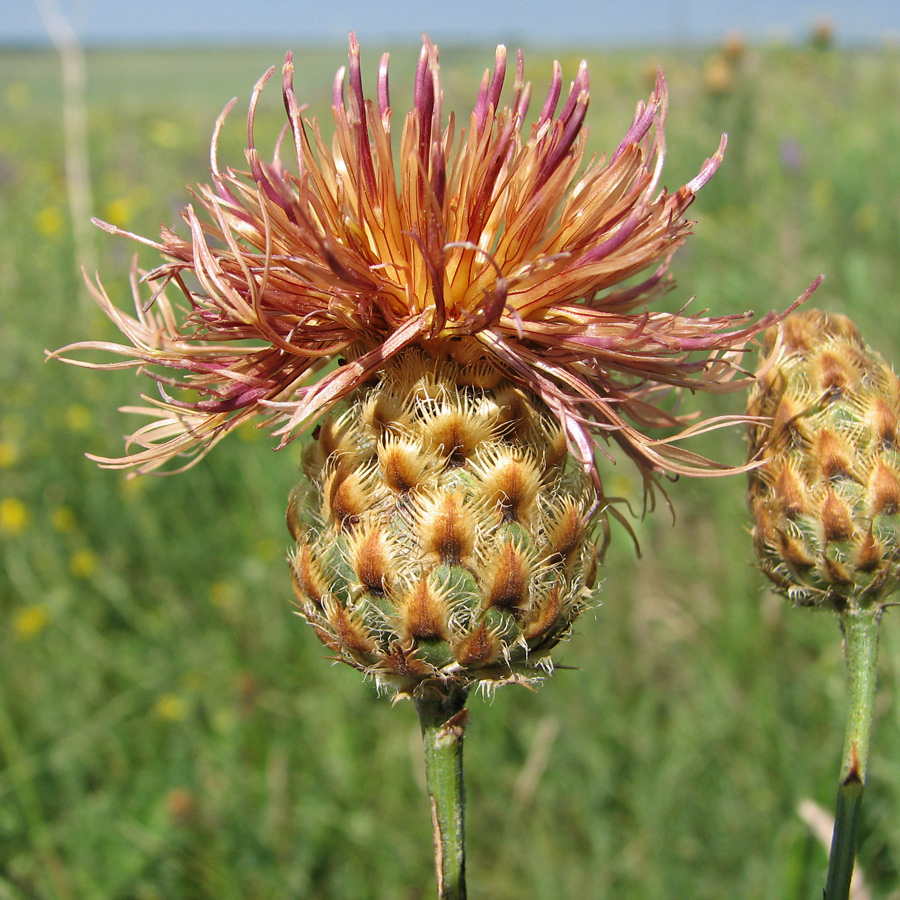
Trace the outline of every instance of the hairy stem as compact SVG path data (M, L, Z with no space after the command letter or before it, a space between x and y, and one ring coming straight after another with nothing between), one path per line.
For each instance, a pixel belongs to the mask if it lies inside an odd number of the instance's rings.
M431 803L435 858L439 900L466 900L464 823L465 819L465 797L463 777L463 739L470 712L465 708L467 689L452 687L443 692L434 692L415 700L421 727L425 758L426 781Z

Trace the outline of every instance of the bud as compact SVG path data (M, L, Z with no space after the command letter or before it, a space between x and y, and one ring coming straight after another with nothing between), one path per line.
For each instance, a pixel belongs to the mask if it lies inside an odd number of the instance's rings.
M750 472L750 506L755 521L754 538L761 568L781 592L797 605L830 608L843 613L879 604L898 584L900 548L900 451L897 444L900 415L900 381L880 355L866 345L848 317L806 309L767 331L764 338L765 359L749 401L748 414L762 419L750 428L750 458L762 463Z

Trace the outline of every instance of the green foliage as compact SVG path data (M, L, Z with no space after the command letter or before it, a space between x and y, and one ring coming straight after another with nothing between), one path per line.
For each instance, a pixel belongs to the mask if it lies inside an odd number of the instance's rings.
M130 424L116 410L150 387L127 373L94 373L42 361L43 350L88 337L114 337L81 285L68 213L58 62L52 54L5 51L0 60L0 328L0 611L0 898L124 900L299 897L416 900L433 892L430 827L413 706L391 707L348 668L331 666L314 636L291 611L284 507L300 461L294 446L275 455L264 434L252 430L225 442L188 474L133 481L96 467L81 454L117 455ZM639 900L813 897L820 892L827 858L795 811L806 797L830 809L840 757L845 695L837 623L770 597L752 566L742 479L671 484L676 528L664 506L635 526L644 555L639 561L621 530L607 559L599 609L582 617L553 678L536 693L504 688L489 704L475 698L467 742L470 878L473 896ZM693 207L700 224L674 266L682 286L664 302L726 312L784 307L822 270L829 276L813 303L852 315L869 341L889 359L899 342L897 236L900 232L900 56L888 49L854 53L749 49L731 65L731 82L711 81L703 52L591 55L594 100L588 119L597 151L614 149L658 61L671 83L666 184L680 185L730 130L726 162ZM187 185L206 180L205 151L216 114L235 93L242 98L224 132L222 161L242 166L243 112L253 82L282 52L233 50L93 52L88 58L88 118L94 212L145 235L177 222ZM900 781L894 761L900 757L900 639L889 611L882 644L879 705L862 826L861 865L876 898L900 889ZM297 51L297 93L326 118L332 76L344 53L337 49ZM444 48L445 108L464 109L491 54ZM136 245L96 233L94 246L108 291L128 307L127 268ZM272 147L280 125L280 98L273 84L259 108L259 146ZM638 482L623 462L608 473L608 489L640 506ZM408 94L414 53L396 53L391 85L397 107ZM695 448L739 462L744 438L734 432ZM550 74L547 54L528 51L526 72L539 88ZM701 400L706 412L738 412L740 396ZM380 48L362 48L371 77ZM574 74L578 54L562 59L566 78Z

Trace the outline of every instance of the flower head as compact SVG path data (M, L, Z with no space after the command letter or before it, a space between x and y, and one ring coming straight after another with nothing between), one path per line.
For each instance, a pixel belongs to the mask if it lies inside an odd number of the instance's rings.
M91 290L130 343L79 342L58 353L100 349L123 357L107 367L138 366L158 382L160 395L140 410L153 418L130 437L131 455L99 462L148 472L179 456L194 461L237 425L263 415L285 443L378 373L387 361L410 348L464 366L492 368L545 404L561 423L569 450L586 472L595 474L595 445L618 444L648 479L660 471L703 475L725 467L645 434L645 430L687 424L660 405L661 394L680 387L713 391L734 388L735 354L774 317L748 324L750 314L715 316L650 311L647 304L669 288L668 259L690 231L687 209L721 162L725 138L691 181L672 193L661 187L667 91L662 73L612 155L586 159L587 67L583 62L566 95L559 65L554 64L549 91L535 118L528 120L531 92L520 51L507 100L501 101L507 76L507 50L498 46L493 70L486 72L467 122L443 114L437 47L425 37L418 63L412 107L403 120L398 153L393 141L387 55L380 60L375 99L363 95L359 46L351 34L348 68L338 71L333 94L334 135L329 143L316 119L305 120L294 92L292 58L288 55L281 74L287 125L273 159L264 162L254 143L254 118L260 94L274 69L264 75L254 88L248 119L248 172L219 166L217 139L232 101L217 121L211 148L212 184L201 188L183 214L187 237L163 228L159 241L130 236L161 251L166 262L134 282L135 317L116 309L99 282ZM141 281L152 286L149 298L142 296Z

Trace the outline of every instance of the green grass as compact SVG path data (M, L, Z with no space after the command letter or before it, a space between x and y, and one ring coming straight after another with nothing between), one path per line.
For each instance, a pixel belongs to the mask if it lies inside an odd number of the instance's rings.
M292 614L283 509L299 463L295 446L276 455L262 432L235 435L186 475L136 480L96 468L82 453L117 455L130 424L115 410L145 388L128 373L96 373L43 362L43 349L113 333L85 297L67 213L58 63L52 54L6 50L0 57L0 397L0 897L109 900L281 898L412 900L433 896L430 826L412 705L392 706L348 668L331 666L315 636ZM574 640L557 655L566 666L536 693L507 687L490 702L475 698L467 746L472 898L778 900L820 897L827 856L795 812L802 799L832 807L843 733L844 675L836 621L791 608L767 592L752 565L742 479L672 484L677 526L663 507L636 525L644 555L638 560L621 530L609 555L598 609L579 620ZM703 79L711 51L589 53L593 85L589 126L597 150L615 147L656 63L664 65L671 86L666 183L674 188L693 175L725 129L731 133L726 163L692 208L700 223L675 264L680 289L665 301L723 312L784 307L821 271L829 276L813 302L852 315L888 358L900 341L900 155L900 55L889 50L849 53L770 48L748 50L726 91L714 94ZM94 211L144 235L175 222L189 185L206 179L206 146L216 114L235 93L242 97L223 138L223 159L242 164L243 110L254 81L282 50L109 51L89 55L88 105ZM862 828L861 865L875 898L900 897L900 631L889 612L883 634L878 712ZM492 53L444 47L445 108L463 109ZM298 52L297 92L323 114L340 49ZM109 291L127 306L127 267L136 246L96 232L93 245ZM262 103L258 144L269 148L279 128L280 100L275 83ZM416 47L395 53L392 93L402 109ZM737 463L744 453L741 433L710 438L703 448ZM550 70L547 52L529 49L525 61L538 93ZM636 495L636 481L624 464L607 473L613 492ZM743 398L702 399L707 412L740 411ZM788 141L799 147L803 163L792 170L781 162ZM544 752L548 762L535 782L529 762ZM563 71L573 75L579 54L566 52ZM362 48L370 73L381 48Z

